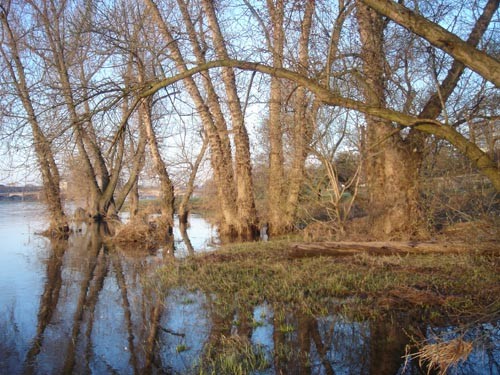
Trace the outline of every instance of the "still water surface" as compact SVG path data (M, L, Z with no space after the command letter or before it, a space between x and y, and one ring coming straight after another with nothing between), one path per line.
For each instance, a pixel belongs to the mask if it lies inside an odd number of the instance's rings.
M206 356L208 347L224 344L224 338L241 338L252 345L268 364L258 374L402 374L404 367L404 349L409 340L405 332L417 328L429 337L436 333L446 334L453 338L453 327L415 327L416 323L406 321L352 322L338 316L315 318L290 315L278 319L269 305L251 306L245 316L254 316L250 321L242 318L243 312L236 312L223 318L212 310L213 297L190 291L175 290L165 297L160 298L145 287L145 282L155 269L171 259L172 249L160 249L154 253L132 249L108 249L103 243L97 227L91 225L86 232L76 234L67 241L52 241L34 234L47 226L43 206L35 203L0 203L0 374L123 374L164 373L183 374L198 373L200 360ZM451 372L458 374L500 374L500 325L483 325L470 329L469 338L483 337L483 344L474 351L467 361ZM203 218L194 216L190 219L189 240L176 229L174 256L181 257L196 252L213 249L217 241L215 231ZM409 374L420 374L418 367L410 362L405 371ZM221 320L235 322L227 327Z

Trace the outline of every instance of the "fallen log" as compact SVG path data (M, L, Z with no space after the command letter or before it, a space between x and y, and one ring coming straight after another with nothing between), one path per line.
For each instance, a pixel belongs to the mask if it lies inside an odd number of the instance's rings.
M471 250L478 251L483 254L487 254L500 255L500 242L494 241L471 245L463 242L411 241L366 242L355 242L343 241L341 242L295 243L291 245L287 255L292 258L296 258L320 256L350 256L361 253L377 256L390 255L400 255L434 253L461 253L470 252Z

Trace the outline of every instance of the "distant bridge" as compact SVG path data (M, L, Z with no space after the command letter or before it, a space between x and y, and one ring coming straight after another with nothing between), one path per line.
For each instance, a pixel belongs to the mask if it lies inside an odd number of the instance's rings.
M16 200L25 201L23 200L29 201L33 201L40 200L42 197L42 191L10 191L8 192L1 192L0 195L0 201L4 201L9 200L11 201Z

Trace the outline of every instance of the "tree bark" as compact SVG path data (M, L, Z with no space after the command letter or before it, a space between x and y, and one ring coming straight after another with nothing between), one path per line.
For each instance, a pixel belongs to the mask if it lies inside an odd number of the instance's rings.
M180 225L186 225L188 221L189 210L188 205L189 205L189 201L194 191L194 185L197 173L200 165L204 157L208 145L208 141L206 137L203 140L202 147L191 169L189 179L187 184L185 193L179 205L178 210L178 216Z
M67 49L63 41L64 39L60 27L58 15L64 8L66 4L61 4L62 9L56 9L54 3L49 3L47 0L43 1L40 8L31 0L27 0L40 18L47 42L49 46L49 54L52 58L52 63L58 78L62 97L68 112L69 121L73 130L78 152L79 152L82 163L82 167L91 192L91 207L88 208L94 218L100 218L106 215L100 207L100 200L102 193L97 181L95 170L85 146L84 137L84 131L76 107L73 90L70 79L68 68Z
M257 214L255 205L249 139L248 134L245 126L244 115L242 111L241 104L237 91L236 78L232 67L222 67L222 79L224 83L231 119L234 136L235 152L235 170L237 199L236 204L237 204L239 224L238 234L241 238L246 240L253 239L257 233L257 224L256 222ZM219 59L227 59L229 58L224 39L216 15L213 2L208 0L202 0L202 6L207 17L210 30L212 35L216 54Z
M269 235L278 235L283 233L284 229L282 221L285 208L284 204L285 190L285 180L283 146L282 111L282 87L280 78L271 75L269 106L269 117L268 121L269 137L269 173L267 191L267 219L269 223ZM283 27L284 19L284 4L283 0L274 1L268 0L267 5L271 17L272 27L272 31L268 44L271 49L273 62L273 66L283 68L284 48L284 31Z
M131 144L131 154L135 152L132 159L132 165L129 172L130 174L128 179L117 195L115 201L116 211L119 212L122 208L126 198L130 194L130 203L131 217L134 216L131 212L138 210L138 185L139 175L143 167L147 140L146 132L143 126L141 126L139 118L139 139L137 143L136 150Z
M283 221L284 227L288 230L293 229L297 213L301 189L304 181L305 169L305 162L308 155L313 133L313 118L316 114L317 107L311 108L309 101L307 89L300 85L295 91L294 106L293 152L292 167L290 173L289 187L284 220ZM301 32L299 42L299 51L297 72L308 77L307 69L309 65L309 44L313 17L315 9L315 1L307 1L305 7L304 14L301 25Z
M151 114L150 99L143 99L139 105L139 115L146 132L151 155L153 160L154 170L160 181L160 203L161 215L159 221L159 230L167 235L166 239L173 234L174 197L174 188L167 171L159 149L158 143L151 119Z
M420 214L418 204L419 197L418 190L418 172L417 161L407 143L404 142L396 128L388 121L367 114L366 118L366 145L364 158L369 196L368 214L371 234L374 239L407 239L417 234L420 228ZM379 14L358 1L357 12L358 24L362 46L361 51L363 62L363 71L367 83L364 87L364 93L366 104L385 108L384 47L384 21Z

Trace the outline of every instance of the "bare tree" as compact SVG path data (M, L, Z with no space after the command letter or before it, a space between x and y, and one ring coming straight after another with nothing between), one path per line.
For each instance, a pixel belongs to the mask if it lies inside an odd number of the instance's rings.
M13 85L16 93L26 113L27 121L32 130L34 147L42 176L45 200L49 210L51 222L49 228L48 233L57 234L65 234L68 230L68 223L62 206L60 188L60 179L59 170L54 157L50 140L46 136L40 123L34 107L28 81L20 52L20 42L22 38L11 25L10 8L10 2L5 6L0 6L0 19L2 23L3 35L3 39L0 49L10 79L9 80Z

